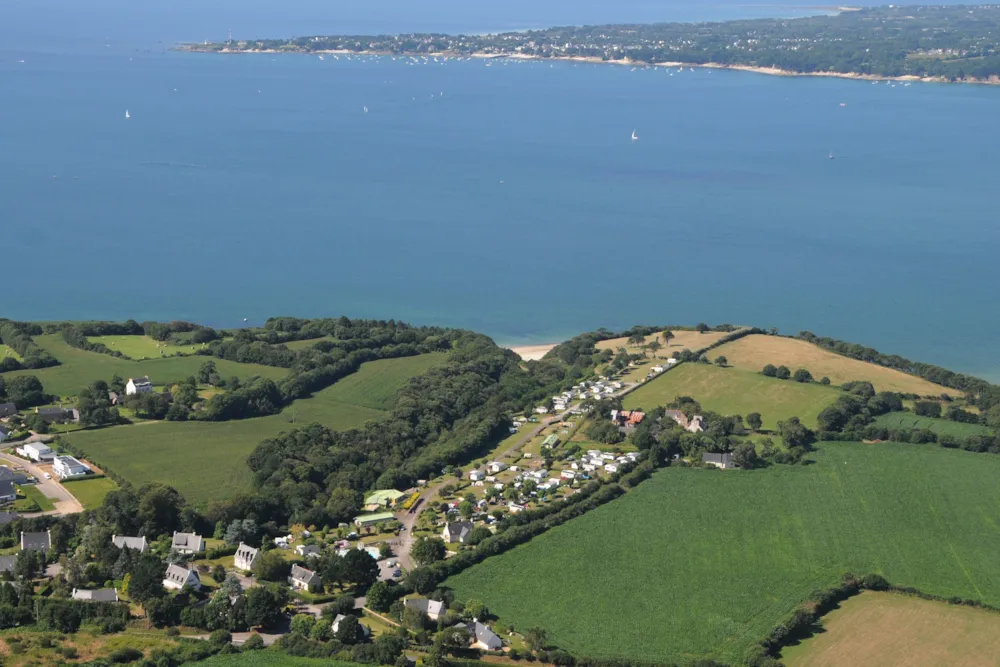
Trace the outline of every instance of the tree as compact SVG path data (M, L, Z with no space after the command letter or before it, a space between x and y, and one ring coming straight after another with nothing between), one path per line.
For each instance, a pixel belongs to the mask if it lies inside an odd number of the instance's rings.
M378 563L365 551L352 548L342 559L343 564L344 580L355 584L363 588L371 585L378 579L379 571Z
M631 335L628 339L628 343L632 345L641 345L645 343L646 339L645 335L639 333Z
M704 323L699 323L695 326L695 330L700 334L703 334L709 331L710 327Z
M529 629L525 635L525 645L533 652L537 652L545 648L547 640L547 632L544 628L534 627Z
M746 415L745 421L752 431L759 432L762 426L762 419L760 413L753 412Z
M141 554L132 570L128 590L129 597L142 604L151 599L164 596L162 584L166 568L164 564L156 554L148 551Z
M117 408L112 407L109 395L109 388L106 382L98 380L90 386L79 391L76 406L78 411L80 423L86 426L99 426L116 423L119 417Z
M654 357L658 351L663 347L661 343L658 340L654 339L645 346L653 353Z
M466 539L466 543L474 546L477 545L484 540L492 536L492 532L485 526L475 526Z
M28 375L11 377L6 380L5 389L8 401L14 403L18 409L22 409L46 404L49 398L44 392L43 385L37 377Z
M487 607L482 601L471 599L465 603L465 612L469 618L481 621L486 619L488 617L489 611Z
M246 601L244 612L246 623L250 626L262 626L266 627L276 624L282 616L282 610L287 601L287 593L283 587L267 585L251 587L245 595Z
M823 376L820 381L820 384L825 385L830 385L831 381L829 377L825 376Z
M668 344L670 340L674 338L675 336L672 331L667 330L661 334L664 344Z
M144 486L139 490L138 519L142 525L144 534L151 536L158 536L164 534L170 534L180 528L180 515L185 501L176 489L157 483L151 483Z
M221 564L216 564L212 570L212 577L216 582L220 584L225 581L226 577L226 571L225 567ZM123 553L126 553L130 550L123 550Z
M121 376L114 374L108 386L109 390L116 393L120 395L124 395L125 391L125 380Z
M914 413L920 416L927 417L937 418L941 417L942 411L940 403L933 401L916 401L913 407Z
M261 636L256 633L251 633L247 640L243 643L242 649L244 652L249 651L261 650L265 648L264 642Z
M239 577L234 573L230 573L222 580L222 589L230 600L242 594L243 588Z
M347 615L340 619L336 633L335 632L336 639L345 644L355 644L363 638L363 631L357 618L352 615Z
M772 364L766 364L761 371L764 376L771 377L776 377L777 373L777 368Z
M215 362L212 360L204 361L199 368L197 378L200 383L205 384L213 385L217 384L220 377L217 371Z
M231 522L224 533L224 540L227 545L236 545L243 541L251 545L260 544L257 540L259 529L256 522L251 519L235 520Z
M258 553L253 563L253 571L261 580L277 582L284 581L288 576L291 564L285 560L280 551L276 549Z
M751 442L746 442L737 446L733 453L733 461L739 468L750 469L755 468L759 463L759 458L756 451L755 445Z
M458 506L458 510L460 514L463 518L468 519L474 514L475 510L475 506L470 502L466 500L461 502Z
M386 612L396 597L393 592L391 585L384 581L375 581L369 588L366 594L367 605L376 611L382 612Z
M406 646L406 640L390 634L382 634L374 642L375 650L376 664L381 665L393 665L401 657L405 658L403 652Z
M394 554L391 545L387 542L381 542L378 547L380 559L386 559L391 558Z
M803 425L797 417L792 417L787 420L779 422L777 430L778 433L784 441L788 448L799 447L808 448L815 440L815 435L813 431Z
M725 356L721 355L714 360L714 362L717 366L724 367L728 366L728 360Z
M444 542L438 538L434 538L420 537L413 545L411 549L411 556L418 565L426 565L443 559L446 552L446 548Z
M406 581L407 585L420 594L425 595L429 594L435 590L438 582L438 578L434 572L429 568L425 567L417 567L408 574Z
M776 369L775 377L783 380L791 378L791 372L786 366L782 365Z

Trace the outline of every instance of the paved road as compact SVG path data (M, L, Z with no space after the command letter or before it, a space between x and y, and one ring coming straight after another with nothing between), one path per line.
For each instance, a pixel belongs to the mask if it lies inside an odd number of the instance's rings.
M54 501L55 509L47 512L25 514L25 516L36 516L44 514L58 514L62 515L83 512L83 507L69 491L54 479L45 479L44 473L49 471L45 470L33 463L6 453L0 453L0 462L7 464L12 468L18 466L37 478L38 482L35 486L40 490L42 494Z

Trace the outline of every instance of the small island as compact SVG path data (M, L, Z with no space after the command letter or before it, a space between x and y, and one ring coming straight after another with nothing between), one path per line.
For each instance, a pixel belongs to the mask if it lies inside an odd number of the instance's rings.
M418 34L314 36L180 45L179 50L218 53L336 53L405 56L500 57L572 60L636 65L693 66L742 69L772 74L833 76L855 78L918 80L949 82L1000 83L1000 5L950 6L889 6L873 8L837 8L834 14L792 19L760 19L702 23L670 23L581 26L481 35Z

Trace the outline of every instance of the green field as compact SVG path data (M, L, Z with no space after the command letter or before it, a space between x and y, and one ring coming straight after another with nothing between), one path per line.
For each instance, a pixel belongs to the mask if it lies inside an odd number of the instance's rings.
M39 378L46 392L62 396L74 395L82 388L99 379L109 381L114 374L126 379L130 377L149 376L154 385L162 385L177 382L197 373L198 368L208 359L213 359L220 374L224 377L239 376L242 380L255 375L277 379L284 377L288 369L252 364L245 364L208 357L175 357L142 361L129 361L104 354L85 351L69 346L58 333L33 337L35 342L58 359L62 365L48 368L19 371L2 374L7 378L19 375L33 375Z
M338 430L360 427L385 415L385 411L369 406L376 405L391 407L391 398L409 377L422 373L447 357L443 352L421 356L370 362L362 365L358 372L306 399L296 401L279 415L226 422L151 422L99 430L81 431L64 436L68 442L79 447L99 465L103 465L137 485L155 481L175 486L191 503L208 502L229 497L250 487L251 474L244 461L262 440L306 423L317 422Z
M17 499L14 503L14 509L21 511L49 511L54 509L54 504L53 500L44 495L39 489L31 485L17 486L18 495L24 497ZM37 509L28 505L37 505Z
M21 362L21 357L13 349L6 345L0 343L0 359L7 357L12 357L17 360Z
M83 505L84 509L95 509L101 506L106 495L112 491L117 489L118 485L111 479L106 477L86 478L64 482L64 487Z
M878 416L875 420L875 424L881 426L892 429L928 429L938 434L946 434L961 438L976 435L989 435L992 431L984 425L956 422L945 419L939 419L919 416L911 412L896 412Z
M264 650L228 655L218 655L197 663L198 667L362 667L356 663L352 663L327 659L295 657L269 650Z
M134 360L153 359L181 354L196 354L198 350L203 349L208 346L204 344L177 345L166 342L157 341L149 336L139 335L133 335L121 336L112 335L108 336L90 336L87 340L92 343L100 343L112 350L120 352Z
M287 342L283 344L289 349L296 350L307 349L319 342L326 340L331 341L335 339L331 336L319 338Z
M774 429L779 421L797 415L806 426L815 427L817 415L837 398L840 390L817 384L807 384L769 378L754 372L733 368L726 368L696 363L685 363L664 373L627 395L623 401L625 409L641 408L649 409L672 402L677 396L690 396L699 402L705 409L727 415L745 415L751 412L760 412L766 429Z
M448 580L458 599L482 599L503 623L512 623L521 631L536 625L548 628L551 640L576 654L653 661L705 656L726 661L738 661L752 644L786 616L814 590L834 584L844 572L884 574L892 583L947 597L975 598L1000 606L1000 484L1000 457L924 445L895 444L821 443L810 466L777 466L755 471L672 468L659 472L631 493Z

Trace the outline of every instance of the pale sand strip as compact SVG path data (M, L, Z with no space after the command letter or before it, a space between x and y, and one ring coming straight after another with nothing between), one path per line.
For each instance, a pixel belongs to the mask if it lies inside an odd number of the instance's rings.
M547 352L556 347L557 343L549 344L520 346L508 347L514 352L520 356L524 361L536 360L540 360Z

